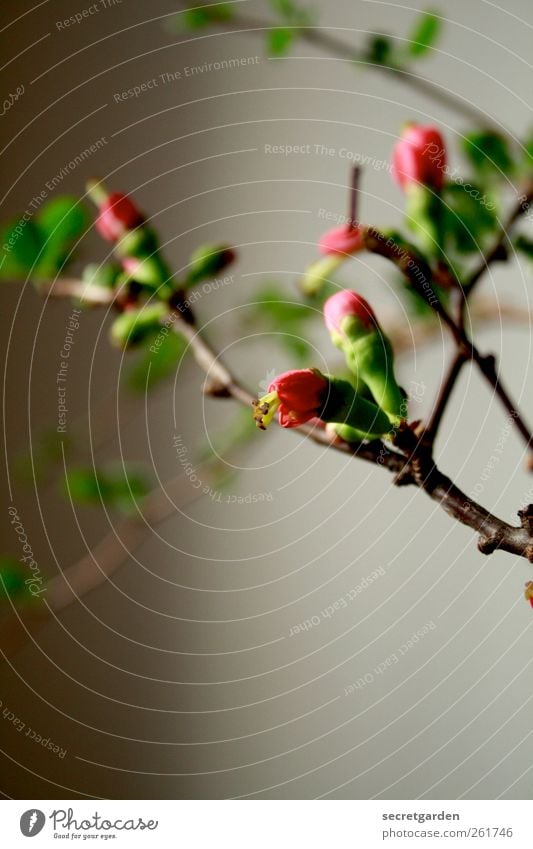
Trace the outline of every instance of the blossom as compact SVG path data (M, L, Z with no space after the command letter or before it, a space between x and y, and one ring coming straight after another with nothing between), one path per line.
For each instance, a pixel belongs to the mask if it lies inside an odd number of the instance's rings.
M264 430L272 420L277 411L281 427L292 428L305 423L316 417L320 418L320 414L329 391L329 380L316 369L304 369L287 371L279 375L270 383L267 393L254 403L254 419L258 427Z
M355 292L350 290L341 290L326 300L323 307L323 312L326 326L330 332L343 337L345 334L343 330L344 320L349 317L356 320L358 326L366 333L376 329L378 325L374 312L366 300Z
M405 190L410 184L422 184L439 192L442 188L446 163L446 151L442 136L438 129L430 125L425 126L416 124L409 124L405 130L401 138L395 146L393 151L392 172L394 179Z
M530 604L532 608L533 606L533 582L531 581L530 581L525 584L525 588L524 595L526 599Z
M320 252L325 255L341 255L350 254L360 250L364 247L364 229L359 225L354 225L348 224L328 230L321 237L318 244Z
M98 232L106 241L115 242L126 232L135 228L142 224L144 220L138 209L128 197L118 192L113 192L104 199L99 206L99 214L96 220L95 225Z

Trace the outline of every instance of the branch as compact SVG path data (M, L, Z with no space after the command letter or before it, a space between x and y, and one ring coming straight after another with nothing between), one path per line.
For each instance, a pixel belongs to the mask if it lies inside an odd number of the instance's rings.
M315 428L297 428L298 432L309 436L315 441L332 448L339 449L397 472L397 483L403 485L416 485L441 506L448 514L461 523L475 530L479 535L478 549L487 555L499 549L524 557L533 563L533 538L528 524L516 527L495 516L464 493L447 477L438 470L429 451L409 427L405 426L396 433L395 442L405 456L405 461L398 453L379 441L356 447L330 440L329 434ZM185 332L198 364L209 377L214 374L221 384L218 388L226 390L226 394L248 406L254 398L238 384L227 367L223 365L217 355L193 327L188 326L179 315L173 325L176 332ZM220 396L220 390L214 394Z
M172 323L173 330L186 337L198 365L206 375L203 392L214 397L231 397L251 409L256 397L242 386L203 338L195 327L184 320L180 312L177 309L174 313L175 319ZM381 440L375 440L369 443L348 443L317 425L305 425L293 431L309 438L319 444L385 467L398 476L405 468L405 460L401 453L390 449Z
M480 109L462 97L454 95L447 89L419 75L411 70L391 65L380 64L370 61L363 51L358 51L345 41L334 36L319 26L292 26L283 23L285 29L294 29L304 41L323 50L326 54L335 56L341 60L360 64L394 79L446 108L451 109L476 125L486 129L490 128L514 141L513 135L499 123L490 118ZM277 24L240 15L226 22L217 22L217 27L225 29L229 34L247 32L255 34L261 34L274 28ZM188 7L185 2L181 6Z
M496 361L494 355L482 355L474 344L468 337L462 323L456 322L443 306L433 288L434 282L431 270L425 262L414 256L373 227L367 229L365 236L365 246L369 251L382 256L396 265L409 282L414 290L424 299L449 330L458 348L465 360L472 359L494 391L513 420L517 429L529 449L533 441L532 434L504 386L502 384L496 369Z
M60 298L71 297L76 298L85 303L93 305L105 305L113 303L117 294L117 290L113 290L93 284L87 283L81 280L70 278L57 278L54 280L38 280L32 281L39 295L54 298Z

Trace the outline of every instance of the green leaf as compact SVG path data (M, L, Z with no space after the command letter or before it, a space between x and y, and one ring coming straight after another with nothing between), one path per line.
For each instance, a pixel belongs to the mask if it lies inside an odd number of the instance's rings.
M409 43L407 50L409 56L417 58L427 53L431 47L433 47L439 36L441 29L441 19L436 13L428 11L421 14L416 21L415 26L408 37Z
M283 27L279 27L271 30L267 34L267 49L268 55L275 56L281 56L286 55L289 51L294 39L294 30Z
M82 236L89 224L89 217L87 212L75 197L67 196L61 196L52 200L41 209L35 218L43 248L37 267L38 274L44 277L54 275L63 267L69 252L75 242Z
M175 374L187 349L187 342L183 336L170 331L166 336L159 333L148 339L146 348L126 373L126 381L130 390L137 393L144 393L154 388L170 376Z
M476 172L483 175L496 172L502 177L514 170L514 163L509 150L507 142L504 137L493 131L477 131L469 134L462 141L463 152Z
M23 279L34 266L42 246L41 235L34 221L30 218L27 220L22 216L10 222L0 234L1 243L0 254L0 279Z
M497 217L487 206L484 200L486 196L481 188L471 185L467 186L451 183L444 186L443 197L444 224L446 236L452 247L460 253L478 252L487 243L487 237L497 229Z
M185 10L183 15L179 16L178 20L185 28L193 30L200 29L209 26L227 22L233 19L234 15L231 4L225 3L216 4Z
M135 502L147 493L149 488L147 478L136 469L111 466L95 470L91 467L72 467L68 469L64 486L64 495L78 504L95 505L103 503L109 506L117 508L125 512L131 512L135 507Z

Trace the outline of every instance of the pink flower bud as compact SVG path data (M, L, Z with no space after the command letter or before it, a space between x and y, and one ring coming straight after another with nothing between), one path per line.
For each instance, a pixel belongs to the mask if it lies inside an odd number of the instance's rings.
M329 230L321 236L318 245L320 252L325 255L344 255L353 253L360 250L364 247L364 230L359 226L345 225Z
M254 419L259 428L266 429L277 411L280 425L286 428L293 428L305 423L318 416L323 406L329 390L329 380L317 370L309 369L288 371L277 376L269 385L267 394L254 403L255 410Z
M326 326L330 332L341 336L345 336L342 325L344 320L348 317L355 318L365 332L374 330L378 325L374 312L366 300L355 292L350 290L341 290L326 300L323 307L323 312Z
M530 581L526 583L525 588L524 594L526 599L530 604L532 608L533 606L533 582L531 581Z
M432 126L426 126L411 124L405 130L401 138L395 146L393 151L392 174L397 183L404 189L411 184L419 184L427 186L439 192L442 188L446 163L446 152L443 139L438 129Z
M100 211L95 223L96 228L99 233L106 241L115 242L126 232L135 228L143 223L144 219L140 212L128 197L121 193L117 192L113 192L104 200L100 206Z

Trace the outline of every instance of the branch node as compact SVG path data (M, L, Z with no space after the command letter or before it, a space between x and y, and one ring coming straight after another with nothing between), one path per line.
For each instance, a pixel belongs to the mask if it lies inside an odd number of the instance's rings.
M520 521L521 526L527 531L530 536L533 536L533 504L528 504L527 506L519 510L518 514Z
M203 385L202 392L206 396L217 398L229 398L232 394L228 386L220 381L210 377L206 379Z
M489 555L499 548L503 541L504 536L503 532L498 531L486 536L480 536L477 545L479 551L485 555Z

